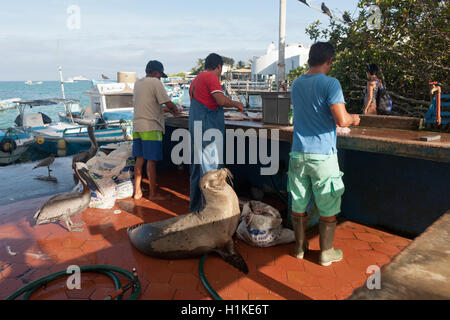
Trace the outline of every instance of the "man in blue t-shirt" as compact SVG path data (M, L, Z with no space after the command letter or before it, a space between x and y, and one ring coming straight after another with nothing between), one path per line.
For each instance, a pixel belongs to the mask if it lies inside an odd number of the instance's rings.
M321 217L319 222L320 244L321 251L319 261L321 265L328 266L341 260L343 256L342 251L333 247L336 224L336 215L340 212L341 198L344 191L344 185L342 179L343 174L339 169L336 144L336 125L341 127L356 126L360 121L359 116L355 114L349 114L346 110L342 89L338 80L326 75L329 71L335 54L333 46L329 43L317 42L310 49L308 63L310 67L309 71L295 80L291 89L294 117L294 128L292 150L290 157L288 177L288 189L292 197L292 222L296 238L295 257L302 259L309 246L305 239L306 217L306 208L312 195Z

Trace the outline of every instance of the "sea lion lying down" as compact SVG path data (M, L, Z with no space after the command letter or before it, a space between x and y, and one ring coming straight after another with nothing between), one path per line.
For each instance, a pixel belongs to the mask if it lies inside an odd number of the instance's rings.
M195 257L211 252L216 252L227 262L247 274L249 269L242 257L235 249L232 237L236 230L239 222L240 212L238 197L226 180L232 177L229 169L221 169L211 171L205 174L200 181L200 188L203 194L205 207L201 211L189 213L165 220L152 223L140 224L128 228L128 235L134 247L143 253L154 257L166 259L179 259Z

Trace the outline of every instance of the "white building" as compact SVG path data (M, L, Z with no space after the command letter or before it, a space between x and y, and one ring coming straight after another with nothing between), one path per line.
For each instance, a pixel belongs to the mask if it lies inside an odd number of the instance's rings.
M273 42L269 46L265 55L260 57L254 57L252 64L252 79L255 80L277 75L278 54L278 50ZM294 69L307 63L310 47L305 47L300 44L287 44L285 50L285 71L287 76L291 69Z

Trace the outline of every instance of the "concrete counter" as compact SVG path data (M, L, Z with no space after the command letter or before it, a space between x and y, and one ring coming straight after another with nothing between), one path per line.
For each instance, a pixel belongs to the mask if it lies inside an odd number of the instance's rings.
M420 234L450 208L450 189L448 185L450 178L450 134L394 128L391 122L391 128L363 127L352 127L350 133L339 135L337 141L339 163L346 189L342 199L341 212L346 218L363 224L386 229L411 238ZM258 129L268 129L268 138L275 129L279 132L279 173L271 177L260 174L261 164L227 165L235 177L235 185L256 186L266 190L286 190L288 165L292 139L293 127L266 124L250 121L226 121L226 129L255 129L254 133L258 134ZM166 118L167 136L165 140L165 159L170 158L170 152L174 142L168 142L171 132L178 128L188 128L188 118ZM441 140L428 142L420 141L419 137L437 135L441 136ZM248 139L246 139L246 156L250 152ZM366 118L361 123L371 125ZM412 126L409 121L403 128Z
M438 133L442 138L438 141L432 141L428 142L418 140L422 137L438 134L437 133L426 131L409 130L388 128L364 127L351 127L351 133L338 135L337 146L339 149L343 149L377 153L442 162L450 162L450 133ZM292 142L293 127L265 124L261 122L247 121L225 121L226 129L255 129L258 134L258 129L268 129L268 137L271 137L270 132L275 129L279 131L279 141ZM168 118L165 125L169 126L183 128L188 128L188 118Z

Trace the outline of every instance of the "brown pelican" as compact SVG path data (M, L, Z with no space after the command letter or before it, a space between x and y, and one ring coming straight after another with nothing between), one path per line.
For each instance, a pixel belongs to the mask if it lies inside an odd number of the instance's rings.
M72 165L72 166L75 171L75 164L78 162L86 163L92 158L96 155L98 148L98 144L95 137L94 130L93 126L88 126L88 134L91 142L91 146L89 150L85 150L81 151L75 155L73 156ZM78 184L78 177L77 179L75 172L74 175L74 180L75 184Z
M108 77L103 74L101 75L102 77L102 79L107 80L109 80L109 77Z
M101 193L102 193L101 189L91 177L86 165L82 163L76 163L74 168L76 176L81 180L83 187L82 192L75 192L55 195L45 202L43 206L38 210L34 216L36 220L36 225L55 222L64 221L69 231L82 231L82 229L74 229L74 227L79 227L85 223L74 224L71 220L70 217L81 213L88 208L91 197L91 192L88 184L91 183Z
M72 160L73 166L74 166L76 162L81 162L85 163L89 160L95 156L98 149L98 145L94 134L94 130L93 126L88 126L88 135L90 139L91 143L91 146L89 150L85 150L81 151L75 155L74 154L73 161Z
M51 156L43 160L34 167L33 170L39 167L48 167L48 175L50 178L50 173L52 170L51 171L50 166L54 161L56 156L52 155Z

